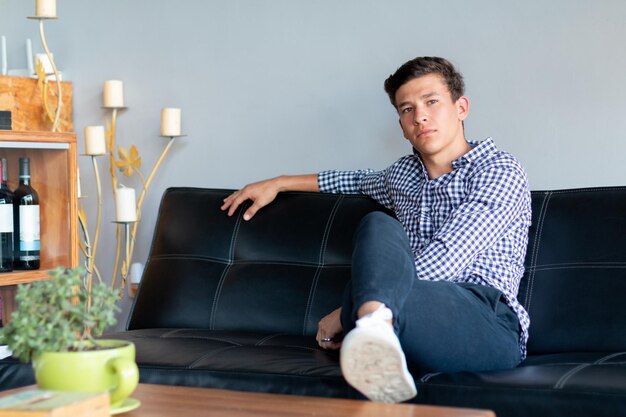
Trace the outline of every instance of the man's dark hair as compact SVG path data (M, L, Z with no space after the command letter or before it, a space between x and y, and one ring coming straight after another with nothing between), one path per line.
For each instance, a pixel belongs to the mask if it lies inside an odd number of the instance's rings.
M453 102L456 102L464 93L464 84L463 77L448 60L438 57L417 57L407 62L397 69L395 73L389 76L384 83L384 87L394 108L396 107L395 96L399 88L406 83L416 78L431 74L439 74L447 86Z

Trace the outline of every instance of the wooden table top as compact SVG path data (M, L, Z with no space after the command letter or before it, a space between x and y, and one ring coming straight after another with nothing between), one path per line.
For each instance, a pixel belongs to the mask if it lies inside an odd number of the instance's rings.
M407 404L384 404L367 401L273 394L190 387L140 384L131 397L141 401L141 406L135 410L120 414L119 417L172 417L195 416L246 417L273 416L296 417L312 416L325 417L496 417L492 411Z

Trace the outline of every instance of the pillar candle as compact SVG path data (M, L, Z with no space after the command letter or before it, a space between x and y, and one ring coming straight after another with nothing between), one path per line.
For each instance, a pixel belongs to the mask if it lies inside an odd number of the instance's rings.
M135 189L122 186L121 188L117 188L116 193L116 220L119 222L133 222L137 220L137 214L135 196Z
M1 58L2 70L1 74L3 75L7 75L8 69L7 57L6 46L6 37L2 35L1 40Z
M36 17L56 17L56 0L36 0Z
M93 156L102 155L106 155L106 148L104 126L89 126L84 129L85 143L85 154Z
M28 38L27 40L26 38L26 54L27 66L29 73L30 74L35 74L33 60L32 42L30 38Z
M177 108L163 108L161 115L161 136L181 136L181 109Z
M81 184L80 177L80 171L78 167L77 168L77 196L78 198L82 198Z
M123 86L123 82L118 80L107 80L104 84L104 107L109 107L113 108L120 107L124 107Z

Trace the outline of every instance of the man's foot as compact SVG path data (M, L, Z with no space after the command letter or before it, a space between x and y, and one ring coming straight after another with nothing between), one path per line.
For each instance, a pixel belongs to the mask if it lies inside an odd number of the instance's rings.
M413 379L407 368L405 356L402 350L400 343L389 322L392 318L392 312L383 305L378 309L356 321L356 328L347 334L343 341L340 354L340 362L343 375L349 384L373 401L389 403L393 403L405 401L416 396L417 390Z

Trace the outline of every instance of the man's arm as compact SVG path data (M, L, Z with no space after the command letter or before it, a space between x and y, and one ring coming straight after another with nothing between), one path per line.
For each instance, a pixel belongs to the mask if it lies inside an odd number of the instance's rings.
M244 214L243 219L247 221L251 219L259 209L263 208L274 200L279 192L290 191L304 191L319 192L318 179L318 174L306 174L308 175L285 176L281 176L249 184L225 198L220 210L228 211L228 215L232 216L238 207L247 200L251 200L253 203Z

